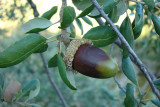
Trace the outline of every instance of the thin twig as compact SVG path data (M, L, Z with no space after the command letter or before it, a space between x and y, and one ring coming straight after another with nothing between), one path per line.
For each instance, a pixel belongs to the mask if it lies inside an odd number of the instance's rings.
M44 57L43 53L40 53L41 58L46 72L48 76L50 82L52 86L55 90L60 99L63 104L64 107L67 107L67 104L62 94L58 88L56 84L53 79L52 80L51 74L48 68L47 63ZM39 16L39 14L37 10L36 6L33 2L32 0L28 0L28 1L32 8L34 13L34 16L37 17Z
M51 72L49 70L47 66L47 63L45 59L43 54L42 53L40 54L43 62L43 64L47 73L49 80L51 84L54 88L56 92L61 100L64 106L65 107L67 107L66 100L65 102L64 98L62 94L55 83L51 76Z
M67 35L67 29L65 28L61 30L61 41L63 42L66 47L68 47L68 46L70 42L70 40L68 36ZM60 22L62 22L63 16L63 7L66 6L67 6L67 0L62 0L62 4L60 12Z
M113 49L114 47L114 43L112 43L110 49L109 57L110 56L112 56Z
M143 99L146 94L145 92L143 95L142 94L139 102L137 105L137 107L140 107L140 103L141 104Z
M62 35L60 33L55 35L54 35L46 39L48 40L55 37Z
M152 80L156 80L156 76L150 71L149 70L147 71L149 75ZM119 37L114 43L120 48L122 48L121 45L121 40L120 42ZM131 54L130 57L130 58L133 63L138 66L139 66L137 62ZM100 24L98 25L102 25L100 26L104 25L104 21L103 23L102 19L99 18L98 21L96 18L96 21Z
M56 38L55 40L47 41L46 44L56 41L58 40Z
M37 11L37 7L36 6L33 2L32 0L28 0L28 2L33 10L33 13L35 17L38 17L39 16L39 12Z
M138 57L131 47L130 46L126 40L123 36L119 31L112 21L110 19L105 13L104 11L97 1L98 0L91 0L92 2L100 13L103 18L108 22L113 30L117 35L121 41L127 49L132 56L133 56L137 63L139 68L142 72L148 81L152 89L152 90L158 98L160 101L160 94L159 92L154 85L152 79L151 80L150 76L147 71L149 71L148 69L142 62Z
M126 91L121 85L118 81L116 77L114 75L114 79L118 86L121 90L123 92L126 94Z
M123 92L126 94L126 91L121 85L117 79L115 75L114 78L114 79L118 86L121 90ZM112 56L113 49L114 47L114 43L112 43L110 49L109 57L110 56ZM98 20L100 21L99 22L97 20L98 24L100 22L101 22L101 25L103 21Z
M121 91L125 94L126 94L126 91L119 82L115 76L114 75L114 79L118 86ZM141 103L145 105L145 104L142 100L136 99L135 99L137 103L137 104Z
M151 79L154 80L156 79L156 77L148 68L147 71ZM138 66L139 66L139 65L136 60L131 54L130 57L130 58L133 63ZM123 48L121 46L121 42L118 38L115 42L115 43L119 48Z
M127 11L127 7L125 1L123 0L123 2L124 4L127 17L129 18L128 12ZM141 92L138 81L136 78L137 84L137 85L140 96L142 96Z

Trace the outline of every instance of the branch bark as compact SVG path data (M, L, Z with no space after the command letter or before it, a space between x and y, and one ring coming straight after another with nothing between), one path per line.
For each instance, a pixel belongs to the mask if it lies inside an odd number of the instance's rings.
M64 107L68 107L67 106L66 102L62 94L58 88L56 84L52 78L51 76L51 72L49 70L47 66L47 63L45 59L43 54L42 53L40 54L44 67L46 72L48 76L50 82L52 86L52 88L53 86L57 94L61 100L64 106Z
M126 94L126 90L124 89L117 79L115 75L114 78L113 76L114 80L117 84L120 90L125 94ZM114 48L114 44L113 42L110 48L110 51L109 56L112 56L113 48ZM139 102L142 100L139 101L137 98L136 100L137 104L141 103L144 104L146 103L143 102ZM103 22L103 21L102 20L102 22ZM99 23L99 22L98 21L98 23Z
M61 30L61 40L67 48L70 42L70 40L68 36L67 35L67 29L65 28ZM63 7L66 6L67 6L67 0L62 0L62 4L60 12L60 22L62 22L63 14Z
M118 86L121 90L123 92L126 94L126 91L121 85L118 81L116 77L114 75L114 79Z
M122 42L133 57L137 63L138 68L140 69L146 78L150 85L152 89L152 90L158 98L160 101L160 94L159 92L154 85L152 79L151 79L149 74L148 71L149 71L148 69L142 62L138 57L131 47L130 46L123 36L119 31L112 21L110 19L105 13L104 11L97 1L98 0L91 0L92 2L100 13L103 18L109 23L112 29L117 35L119 38L121 42L121 44Z
M48 68L47 63L44 57L43 53L40 53L41 58L46 72L48 76L50 82L52 86L55 90L60 99L63 104L64 107L67 107L67 104L62 94L58 88L54 80L52 79L51 74L51 73ZM28 0L28 1L31 6L31 7L33 10L34 17L38 17L39 15L39 13L36 6L33 2L32 0Z

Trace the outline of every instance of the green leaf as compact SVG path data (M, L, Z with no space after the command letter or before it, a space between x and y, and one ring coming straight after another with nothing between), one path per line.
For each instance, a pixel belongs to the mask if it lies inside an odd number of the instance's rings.
M123 0L119 0L121 1L117 4L117 16L119 16L125 13L126 11L125 5ZM128 9L127 2L126 4L126 5Z
M153 48L154 48L155 53L158 53L156 54L160 53L160 42L157 38L155 41L154 39L154 44L155 44Z
M152 22L153 22L156 33L160 36L160 17L158 15L154 14L153 13L151 19L152 17Z
M43 44L38 50L33 53L42 53L46 51L47 51L48 47L48 44Z
M92 5L90 6L81 12L77 17L78 18L83 17L87 15L94 9L94 5Z
M40 90L40 84L39 80L32 80L28 82L23 86L23 87L19 96L21 97L28 96L28 99L31 99L37 96Z
M42 36L38 34L32 34L25 36L25 37L18 41L14 44L10 46L10 47L6 49L2 52L0 54L0 68L3 68L15 65L19 63L24 60L34 52L42 46L43 46L46 41L46 40L47 39Z
M134 25L133 29L134 39L136 39L140 36L143 26L143 8L141 4L139 3L138 2L136 9L135 21L134 22L133 21Z
M132 81L135 85L137 85L137 81L136 76L134 70L134 68L131 61L129 57L125 58L122 58L122 68L123 72L127 77L128 79Z
M98 47L102 47L108 45L112 43L116 40L117 36L116 35L113 31L110 26L106 25L104 26L100 26L92 28L85 34L83 38L86 38L92 40L94 45Z
M120 27L120 31L124 37L131 47L132 49L134 45L134 37L131 24L129 17L126 17ZM125 58L129 56L129 53L127 49L124 45L123 43L122 45L123 53L123 57L125 57Z
M83 34L83 27L81 21L77 18L75 19L77 24L81 31L81 34Z
M44 13L41 17L45 18L49 20L51 19L51 18L57 11L58 6L55 6L53 7L49 10Z
M159 99L153 99L151 100L153 104L154 104L158 107L160 107L160 103Z
M70 37L75 38L76 34L76 30L74 25L72 23L70 26L70 30L71 32Z
M128 83L126 87L126 97L124 101L125 107L136 107L136 101L134 95L134 86Z
M74 75L72 71L66 71L67 73L67 77L70 83L70 85L71 83L73 87L74 86L76 88L75 80Z
M4 75L1 71L0 74L0 87L3 88L4 84L4 78L5 80Z
M77 8L78 9L83 11L84 10L92 5L92 2L89 0L72 0L73 3Z
M107 14L121 1L119 0L109 0L105 1L105 2L103 6L103 9L106 14Z
M154 1L155 0L143 0L144 3L145 1L146 6L147 4L150 11L153 9L154 9L155 4Z
M72 0L73 4L78 8L76 9L82 10L82 11L91 6L92 4L91 0ZM97 0L100 5L102 5L105 1L106 0Z
M103 9L106 14L107 14L118 4L120 0L106 0L102 6ZM98 10L96 9L94 9L89 15L89 16L94 18L99 17L101 16Z
M64 63L63 59L59 53L57 56L58 65L59 73L62 79L66 85L70 88L74 90L76 90L75 86L73 86L73 83L72 85L67 76L65 63ZM67 71L70 72L72 71Z
M160 79L155 80L153 81L154 85L158 88L160 88Z
M57 54L56 54L49 60L48 65L49 69L51 67L57 67Z
M0 74L0 100L3 94L4 81L5 77L4 79L4 75L1 71Z
M0 85L0 99L2 99L3 91L2 87Z
M58 66L57 63L57 54L56 54L49 60L48 65L49 68L53 67L57 67ZM62 52L61 55L62 56L64 56Z
M61 27L62 29L67 27L70 26L70 25L74 20L76 16L76 14L74 8L70 6L67 6L63 7L63 15L61 25L60 29Z
M108 14L108 17L113 21L111 22L116 23L118 21L119 17L118 15L117 17L117 6L115 6L112 11Z
M52 25L52 23L48 20L44 18L36 18L32 19L27 22L21 26L23 32L26 33L37 33L46 29Z
M35 80L37 81L36 88L35 89L30 91L29 95L28 100L32 99L38 95L40 91L40 84L39 80Z
M92 26L93 26L93 25L89 18L85 17L82 17L83 21L84 21L88 24Z

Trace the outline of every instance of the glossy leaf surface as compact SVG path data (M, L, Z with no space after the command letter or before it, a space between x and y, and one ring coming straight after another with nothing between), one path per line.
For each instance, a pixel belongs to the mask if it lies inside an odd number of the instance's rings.
M53 7L49 10L44 13L41 17L45 18L49 20L51 19L51 18L57 11L58 6L55 6Z
M100 47L102 47L108 45L112 43L116 40L117 36L116 35L111 28L112 27L110 27L107 25L103 26L100 26L92 28L85 34L83 38L86 38L92 40L94 45Z
M58 65L59 73L63 81L67 86L73 90L76 90L76 87L72 85L67 76L66 66L64 61L60 54L57 55L57 59ZM70 72L72 71L67 71Z
M12 45L6 49L2 52L0 54L0 68L3 68L15 65L19 63L24 60L34 52L38 50L41 46L43 46L46 41L46 40L47 39L42 36L38 34L29 34L31 35L26 35L25 37L20 40L16 42Z
M76 14L74 8L70 6L67 6L63 7L63 15L61 25L60 29L61 27L62 29L67 27L70 26L70 25L74 20L76 16Z
M137 81L135 73L134 68L131 61L129 57L125 58L123 58L122 61L122 68L123 72L127 77L128 79L132 81L135 85L137 85Z
M52 25L52 24L48 19L44 18L36 18L32 19L25 23L21 26L23 32L26 33L37 33L46 29Z

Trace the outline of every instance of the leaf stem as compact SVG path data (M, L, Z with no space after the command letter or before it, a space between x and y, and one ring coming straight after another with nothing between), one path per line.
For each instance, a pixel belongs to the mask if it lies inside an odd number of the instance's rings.
M60 33L55 35L54 35L46 39L48 40L55 37L62 35Z
M47 44L58 40L56 39L57 40L52 40L45 43L46 44Z

